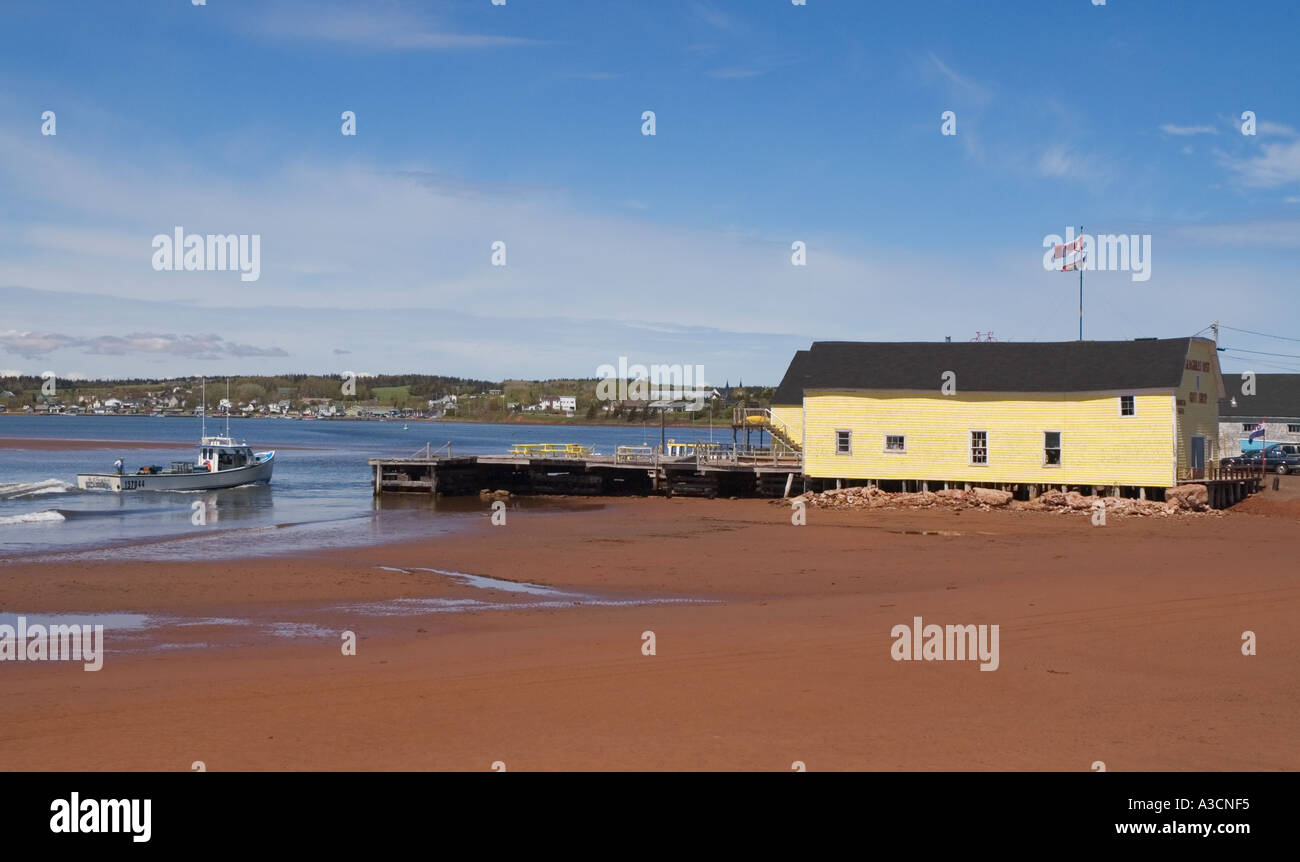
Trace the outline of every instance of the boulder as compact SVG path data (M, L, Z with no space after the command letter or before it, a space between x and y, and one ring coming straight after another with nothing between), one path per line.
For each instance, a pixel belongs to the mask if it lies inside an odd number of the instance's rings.
M1203 484L1185 484L1174 487L1166 492L1166 500L1174 502L1181 508L1193 511L1202 511L1209 507L1209 498L1207 486Z
M995 507L1000 507L1008 505L1014 496L1009 492L996 489L977 487L971 490L975 503Z

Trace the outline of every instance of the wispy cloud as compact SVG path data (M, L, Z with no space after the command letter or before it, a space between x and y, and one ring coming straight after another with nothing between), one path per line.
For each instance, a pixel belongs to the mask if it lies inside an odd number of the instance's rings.
M1067 145L1058 143L1050 146L1042 153L1037 163L1037 171L1046 177L1075 179L1081 181L1096 181L1104 178L1105 174L1100 161L1095 157L1078 153Z
M378 7L371 3L356 8L313 3L305 6L294 3L276 3L263 8L252 25L258 35L279 40L324 42L374 50L413 51L445 51L472 50L538 44L536 40L505 35L455 32L424 16L395 7Z
M1218 130L1215 127L1207 125L1196 125L1182 126L1170 123L1166 123L1160 126L1161 131L1167 134L1177 136L1189 136L1205 134L1218 134Z
M692 7L692 13L695 18L719 30L730 32L736 30L736 23L730 16L708 3L704 2L695 2Z
M953 106L982 109L992 102L993 94L991 90L968 77L959 73L937 57L933 52L929 52L928 57L932 68L938 71L947 82L949 87L949 93L957 104Z
M1296 137L1300 134L1297 130L1290 126L1285 124L1265 120L1257 123L1257 133L1262 136Z
M720 79L739 79L753 77L763 74L761 70L751 68L735 67L726 68L711 70L706 73L709 77Z
M1172 228L1170 232L1206 245L1248 247L1260 247L1284 249L1300 248L1300 221L1290 220L1262 221L1233 224L1183 226Z
M0 332L0 348L9 353L32 359L40 358L52 352L79 344L79 339L64 335L53 333L22 332L14 330Z
M1216 151L1219 161L1230 170L1236 173L1245 186L1255 188L1275 188L1300 181L1300 139L1290 143L1276 143L1262 144L1262 154L1246 157L1237 157Z
M159 354L198 359L216 359L222 357L288 357L288 353L277 347L264 348L228 341L214 334L188 335L133 333L122 336L107 335L85 338L58 333L10 331L0 333L0 349L30 359L40 358L56 351L69 348L81 348L84 353L93 355L120 356L135 354Z

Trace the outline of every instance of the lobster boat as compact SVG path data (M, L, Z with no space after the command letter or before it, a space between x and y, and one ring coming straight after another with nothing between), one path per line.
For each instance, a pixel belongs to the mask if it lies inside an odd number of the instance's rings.
M226 436L201 437L196 462L176 461L166 468L154 465L144 466L131 473L123 471L77 474L77 485L81 490L132 491L197 491L222 489L244 485L270 482L274 465L275 451L254 452L247 444Z

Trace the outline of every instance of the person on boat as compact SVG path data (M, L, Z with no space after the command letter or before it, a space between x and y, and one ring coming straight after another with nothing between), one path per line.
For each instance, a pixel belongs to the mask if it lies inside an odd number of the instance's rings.
M123 460L120 456L114 463L114 468L117 474L123 474L124 464Z

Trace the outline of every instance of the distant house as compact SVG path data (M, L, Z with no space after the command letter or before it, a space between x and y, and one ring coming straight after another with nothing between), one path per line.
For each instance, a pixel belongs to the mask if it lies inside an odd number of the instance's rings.
M560 396L558 400L559 402L559 409L568 412L576 410L576 396Z
M561 410L560 396L546 395L539 400L537 407L540 410Z

